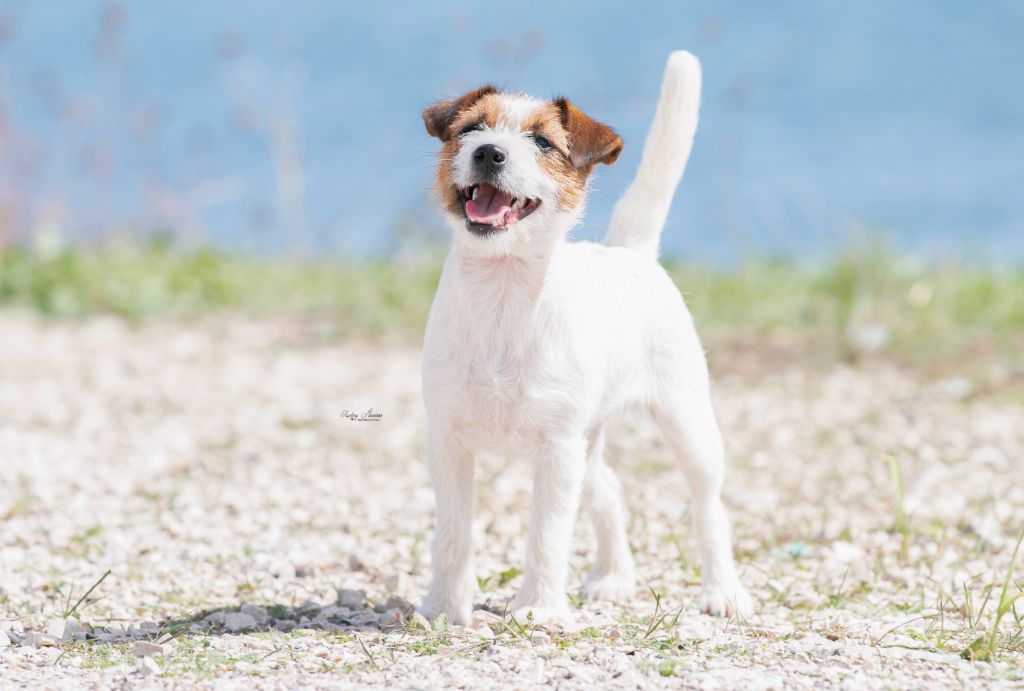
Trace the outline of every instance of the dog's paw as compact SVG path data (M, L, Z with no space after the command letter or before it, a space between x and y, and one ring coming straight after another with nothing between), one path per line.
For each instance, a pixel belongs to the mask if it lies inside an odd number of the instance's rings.
M617 602L628 602L635 596L636 588L635 576L632 572L599 574L592 572L583 583L582 590L583 597L589 600L601 600Z
M728 617L738 616L744 618L751 616L754 611L754 600L742 585L736 583L730 587L719 585L707 585L702 588L699 600L700 611L713 616Z
M517 622L521 625L532 624L544 626L555 625L563 627L571 627L576 620L569 607L567 598L556 599L528 597L521 591L510 603L510 611Z
M527 605L512 608L512 615L519 624L524 626L528 625L545 626L543 627L555 626L565 629L571 629L575 624L575 617L567 606L562 605L550 606L540 606Z
M454 598L437 595L430 593L416 610L432 623L439 615L445 615L450 625L461 626L469 626L472 622L472 606L471 601L461 602L456 602Z

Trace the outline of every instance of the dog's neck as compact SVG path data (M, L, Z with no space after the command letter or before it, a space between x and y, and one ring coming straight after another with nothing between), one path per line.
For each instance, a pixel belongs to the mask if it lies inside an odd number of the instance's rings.
M460 282L473 287L473 295L501 293L508 297L516 296L520 298L535 299L539 294L552 262L564 241L563 240L542 252L527 254L487 254L478 252L457 242L452 249L453 268L458 272Z

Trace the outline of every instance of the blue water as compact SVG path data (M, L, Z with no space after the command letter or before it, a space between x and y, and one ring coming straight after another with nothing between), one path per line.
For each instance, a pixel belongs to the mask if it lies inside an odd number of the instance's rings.
M1024 260L1024 3L1014 0L984 2L702 2L622 3L600 0L553 3L348 3L324 0L274 3L231 1L126 3L41 1L0 3L0 212L21 237L45 227L75 238L160 231L249 251L353 254L414 252L446 232L428 200L434 143L423 131L419 113L429 101L489 82L542 96L565 94L591 115L616 127L627 143L618 164L598 172L582 237L601 237L612 205L633 174L655 103L665 55L681 46L699 55L705 70L704 106L694 154L664 235L667 255L727 261L753 252L818 256L867 233L888 235L898 246L929 255Z

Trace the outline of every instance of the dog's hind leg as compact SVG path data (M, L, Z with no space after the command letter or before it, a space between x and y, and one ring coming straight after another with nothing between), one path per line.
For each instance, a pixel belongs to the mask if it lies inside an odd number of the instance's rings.
M733 559L730 524L721 496L724 480L724 449L706 381L696 384L691 381L685 384L677 380L664 383L663 392L654 403L653 412L669 444L680 462L691 492L693 521L702 569L702 583L700 607L703 612L720 616L747 615L753 611L753 601L738 580Z
M621 485L615 473L604 461L604 430L601 426L588 439L587 467L584 483L583 502L590 515L597 543L597 560L584 582L583 593L588 598L604 600L627 601L633 597L635 590L635 570L626 530L626 515Z

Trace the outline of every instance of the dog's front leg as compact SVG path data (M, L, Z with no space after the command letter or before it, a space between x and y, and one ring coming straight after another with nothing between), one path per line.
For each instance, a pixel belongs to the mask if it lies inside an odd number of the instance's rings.
M533 505L523 586L511 603L517 618L524 617L531 611L534 621L570 619L566 594L569 550L586 466L586 444L582 434L578 438L546 443L535 459Z
M433 433L428 436L426 455L436 499L436 522L432 548L432 584L420 610L431 621L440 614L445 614L451 624L470 625L472 614L472 602L475 586L473 567L472 529L474 460L472 453L452 436Z

